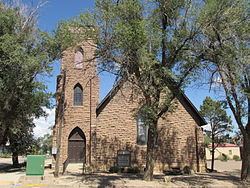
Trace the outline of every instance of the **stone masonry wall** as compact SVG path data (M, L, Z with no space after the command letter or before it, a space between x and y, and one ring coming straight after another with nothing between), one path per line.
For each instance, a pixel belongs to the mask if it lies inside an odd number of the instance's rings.
M112 99L102 111L97 118L96 137L96 143L94 144L95 166L98 169L107 170L110 166L114 166L116 162L117 152L119 150L125 150L123 149L132 150L138 152L141 147L145 148L145 146L136 146L136 132L137 134L136 120L134 117L134 112L138 105L137 100L130 97L131 92L130 88L124 89L127 86L124 86ZM132 162L136 162L136 157L132 157Z
M62 70L66 70L65 96L65 105L63 125L62 130L61 145L61 149L60 166L67 159L68 153L68 139L69 135L74 128L78 126L84 133L86 138L86 162L89 163L90 129L91 128L96 126L96 108L98 104L99 98L99 80L97 76L96 69L96 65L95 61L91 60L93 58L95 49L90 45L91 41L87 41L80 45L84 51L84 60L82 69L78 69L74 67L74 60L75 48L70 48L64 52L62 60ZM78 83L83 87L83 106L73 106L74 86ZM56 137L58 130L59 125L56 125L54 129L54 134L53 145L56 146ZM60 88L57 89L60 90Z
M196 171L201 171L204 164L203 157L198 154L197 151L201 150L203 142L203 135L201 129L194 120L181 103L177 101L177 108L171 113L167 113L164 117L159 120L158 130L159 134L158 139L158 150L156 154L157 164L157 168L161 170L168 169L172 167L177 167L182 168L186 166L190 167ZM198 160L199 164L197 164L197 156L199 161Z
M96 140L94 153L95 157L95 168L101 170L107 170L112 166L117 165L117 151L126 149L131 151L131 161L133 166L137 166L141 168L145 167L146 151L146 146L137 145L137 126L135 116L136 109L138 108L138 99L135 98L131 101L131 89L126 83L112 99L102 111L99 115L97 119L96 136ZM182 105L180 102L177 102L177 108L170 114L166 114L164 118L159 120L159 127L158 147L156 155L157 162L156 163L156 171L161 171L173 167L178 167L182 168L185 166L190 166L196 171L201 169L197 169L197 150L200 150L203 139L202 132L192 117ZM199 161L199 166L203 166L201 158ZM196 141L196 129L199 134ZM200 143L198 146L196 142Z
M132 95L132 90L129 84L125 83L122 87L103 109L100 114L96 115L96 110L99 99L99 81L96 70L96 62L92 60L95 49L92 44L92 41L86 41L80 45L84 51L84 62L82 70L74 67L74 60L75 48L70 48L64 52L62 60L62 71L66 71L65 94L65 104L64 117L62 127L61 148L60 167L64 163L68 156L68 139L71 132L75 127L79 127L84 132L86 139L86 161L87 165L91 165L97 170L107 170L112 166L117 165L117 152L120 150L127 150L131 151L131 164L142 169L145 167L146 151L146 145L137 145L137 122L135 114L138 108L138 98ZM196 171L204 171L204 156L203 135L201 129L193 118L191 110L185 107L181 101L177 101L177 105L174 111L165 115L159 122L158 130L159 134L157 143L158 147L156 154L156 170L161 171L173 167L179 167L190 166ZM83 106L73 106L74 86L79 83L83 89ZM56 146L59 125L57 116L56 123L53 129L53 146ZM62 91L62 77L57 84L58 97Z

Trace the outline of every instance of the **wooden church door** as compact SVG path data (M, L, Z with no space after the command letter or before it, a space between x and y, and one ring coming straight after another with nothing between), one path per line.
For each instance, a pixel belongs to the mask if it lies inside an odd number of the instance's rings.
M73 129L68 139L68 159L70 163L85 163L86 159L86 139L84 134L80 128L78 127L74 129Z

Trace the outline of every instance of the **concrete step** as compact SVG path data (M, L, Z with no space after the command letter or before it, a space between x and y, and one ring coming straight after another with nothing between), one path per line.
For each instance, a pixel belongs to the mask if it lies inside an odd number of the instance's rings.
M83 173L83 164L81 163L70 163L67 167L65 173L63 174L72 175L76 175L80 174L79 175Z

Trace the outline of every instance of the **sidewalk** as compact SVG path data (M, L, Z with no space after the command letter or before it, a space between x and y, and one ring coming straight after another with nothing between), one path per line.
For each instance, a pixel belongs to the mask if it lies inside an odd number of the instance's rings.
M25 175L25 169L23 168L14 168L12 167L12 163L11 158L0 158L0 187L13 187L18 184L19 179L20 177ZM19 162L22 163L24 162L24 158L23 157L19 157Z

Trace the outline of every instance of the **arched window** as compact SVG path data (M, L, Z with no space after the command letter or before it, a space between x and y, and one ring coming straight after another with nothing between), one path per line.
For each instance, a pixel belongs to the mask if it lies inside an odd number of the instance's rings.
M81 85L79 84L77 84L74 88L74 104L75 106L79 106L83 105L83 90Z
M148 126L145 125L143 120L142 119L140 115L139 115L137 119L137 144L141 145L145 145L147 144L148 134Z
M74 64L75 68L80 69L84 68L83 67L83 61L84 53L82 48L80 47L78 47L75 51Z

